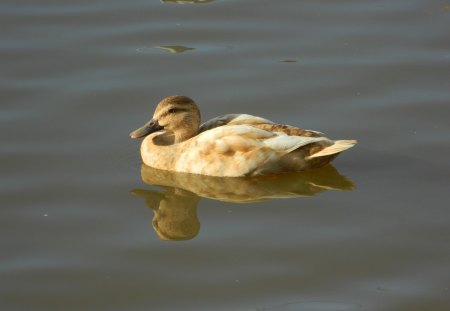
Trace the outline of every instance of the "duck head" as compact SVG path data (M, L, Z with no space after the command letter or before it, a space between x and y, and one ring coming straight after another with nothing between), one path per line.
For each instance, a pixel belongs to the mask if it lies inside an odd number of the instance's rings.
M144 137L152 133L163 130L173 134L175 143L184 141L196 135L199 127L201 118L199 109L193 100L188 97L176 95L164 98L157 106L152 119L143 126L129 134L131 138L139 138Z

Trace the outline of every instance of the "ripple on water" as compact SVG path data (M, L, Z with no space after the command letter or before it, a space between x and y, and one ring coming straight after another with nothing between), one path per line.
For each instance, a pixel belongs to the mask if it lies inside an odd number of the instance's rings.
M260 309L257 310L266 311L348 311L361 310L362 306L358 304L353 304L338 302L322 302L316 301L318 302L299 302L289 303L272 307Z
M213 2L216 0L161 0L162 3L179 4L204 4Z

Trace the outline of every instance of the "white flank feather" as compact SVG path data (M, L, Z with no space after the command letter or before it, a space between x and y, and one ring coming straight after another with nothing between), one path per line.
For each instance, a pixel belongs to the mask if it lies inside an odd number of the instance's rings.
M330 146L325 148L318 152L308 157L308 159L324 156L330 155L334 154L339 153L354 146L357 142L356 140L336 140L333 145Z
M311 137L293 136L289 136L283 135L267 139L262 143L274 150L288 153L293 151L298 148L309 144L321 141L328 140L326 137Z
M273 122L264 118L246 114L238 114L234 119L230 120L229 124L231 125L248 124L273 124Z
M245 125L226 125L228 126L217 127L202 133L196 137L200 143L214 141L218 139L222 139L223 137L234 136L240 136L251 139L265 139L270 138L276 135L272 132L267 131L256 128L251 126Z

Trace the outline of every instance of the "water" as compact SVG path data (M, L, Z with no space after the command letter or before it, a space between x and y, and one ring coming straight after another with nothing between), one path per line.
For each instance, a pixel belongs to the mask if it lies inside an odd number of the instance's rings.
M2 310L408 310L448 310L450 306L450 216L447 200L449 185L450 82L449 3L435 0L353 1L189 1L88 1L10 1L1 3L1 31L0 182L1 205L0 306ZM325 132L331 138L359 140L359 145L337 158L331 171L260 181L262 186L230 185L242 192L182 190L177 182L160 187L147 184L158 174L141 172L138 143L126 135L148 119L160 98L175 94L189 95L200 104L204 120L224 113L249 112L277 121Z

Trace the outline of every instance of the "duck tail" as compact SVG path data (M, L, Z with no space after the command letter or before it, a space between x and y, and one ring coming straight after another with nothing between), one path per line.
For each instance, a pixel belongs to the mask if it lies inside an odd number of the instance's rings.
M358 142L355 140L338 140L334 142L334 144L323 149L318 152L313 154L306 158L309 159L330 155L339 153L354 146Z

